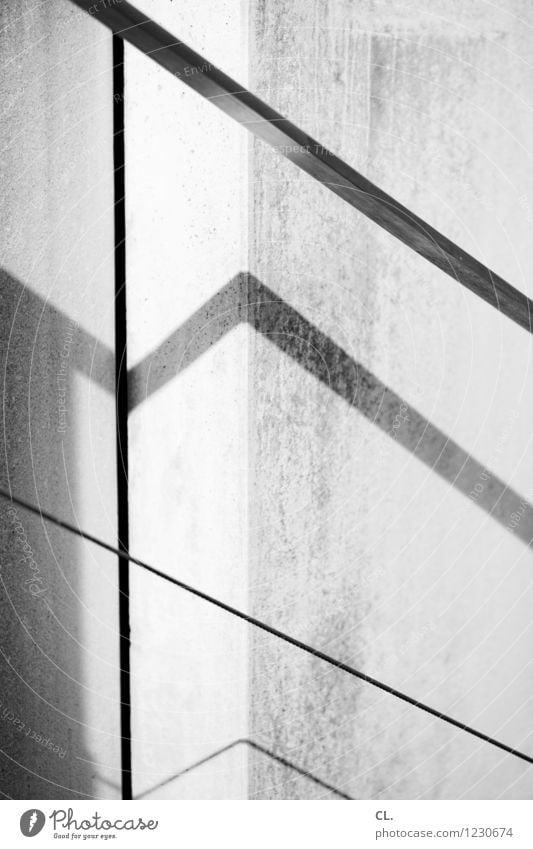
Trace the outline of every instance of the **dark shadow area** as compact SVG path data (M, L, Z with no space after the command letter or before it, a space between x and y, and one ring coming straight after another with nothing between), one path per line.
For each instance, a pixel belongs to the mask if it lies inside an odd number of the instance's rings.
M8 504L3 508L1 589L4 614L0 622L0 662L4 686L0 711L0 788L15 798L82 798L90 796L95 773L84 748L81 628L79 542L27 515L8 513ZM110 393L114 393L114 354L76 325L60 310L48 304L8 273L1 271L3 408L1 485L74 525L72 477L66 486L65 469L76 469L73 418L75 372L80 372ZM392 438L395 418L406 406L402 399L304 317L251 275L239 274L136 367L129 374L130 411L190 365L242 321L248 324ZM507 528L512 511L521 511L522 519L514 533L529 545L532 537L532 507L410 406L408 422L394 433L397 442L467 496L480 479L484 486L475 503ZM68 338L68 353L64 388L67 410L65 431L58 434L58 379ZM235 741L246 745L347 799L329 784L251 741ZM60 749L55 755L47 743Z
M234 278L165 340L160 346L129 372L129 411L144 401L178 374L187 368L241 322L246 322L346 402L464 495L471 498L476 505L529 546L533 540L533 507L435 426L298 312L252 275L241 273ZM520 516L518 524L513 521L513 514ZM402 420L401 428L395 425Z
M283 757L278 755L250 739L243 738L234 741L192 764L165 780L159 783L149 790L133 798L142 799L159 789L190 772L204 765L239 745L245 745L262 754L281 765L303 777L340 798L352 801L352 798L320 778Z
M0 590L2 615L0 619L0 672L2 683L0 714L0 790L10 797L22 799L80 799L94 796L94 767L87 761L84 671L87 634L83 632L84 611L81 541L2 501ZM25 499L77 524L75 512L79 475L79 439L76 435L76 416L82 414L76 400L75 372L81 372L109 392L113 392L114 355L57 309L48 304L8 273L0 271L2 353L1 357L3 409L1 439L1 485Z

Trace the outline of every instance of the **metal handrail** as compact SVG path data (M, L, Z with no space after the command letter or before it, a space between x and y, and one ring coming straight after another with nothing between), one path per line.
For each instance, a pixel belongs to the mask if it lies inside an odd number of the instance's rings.
M363 176L307 134L170 33L150 19L125 0L69 0L135 47L280 153L348 203L472 292L529 332L533 332L533 301L468 253Z
M69 0L110 28L115 35L130 43L221 110L345 201L521 327L532 333L533 301L367 179L322 145L171 34L124 0ZM531 764L533 757L465 724L277 629L131 556L123 547L119 550L0 489L0 496L11 498L14 502L47 520L116 554L124 561L128 561L305 652L457 728ZM126 748L131 747L129 735Z

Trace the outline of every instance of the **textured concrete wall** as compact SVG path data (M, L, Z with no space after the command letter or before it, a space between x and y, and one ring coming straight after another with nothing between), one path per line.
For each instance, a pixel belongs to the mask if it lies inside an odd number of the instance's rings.
M255 144L250 271L286 305L269 307L266 289L253 319L261 331L253 339L250 368L250 576L252 612L315 646L512 745L531 751L528 696L531 691L531 554L526 543L532 538L531 338L259 143ZM395 5L346 1L253 3L250 87L282 113L531 296L531 202L533 185L529 149L532 128L533 87L526 60L531 44L531 8L510 0L497 8L481 2ZM367 798L528 797L524 764L261 634L252 640L250 736L353 796ZM253 756L250 795L263 798L327 797L325 790L259 754ZM321 382L312 374L326 366L330 379ZM338 346L327 344L310 325L318 328Z
M132 50L127 52L128 306L130 323L132 548L143 557L341 659L511 744L528 749L530 673L531 539L529 337L259 143L254 145L248 176L243 132ZM327 3L213 4L142 4L144 10L246 85L270 103L526 292L531 254L530 84L524 67L531 40L519 17L530 14L524 4L508 2L500 9L449 2L435 10L420 2L401 7L333 0ZM136 794L177 798L340 798L321 781L353 797L518 797L528 795L523 764L300 653L142 575L133 575L134 770ZM250 13L250 52L246 55L246 13Z
M19 495L113 543L116 538L116 507L114 445L113 268L113 196L111 38L66 1L41 4L8 0L1 6L1 92L1 293L2 379L1 484ZM0 721L0 793L13 798L56 798L115 797L119 795L119 721L116 559L21 511L12 512L2 500L1 514Z
M126 50L126 142L129 366L132 408L130 416L130 540L132 550L170 573L243 608L247 606L247 330L238 324L238 274L247 264L247 133L134 49ZM247 630L242 624L146 574L132 573L132 701L134 794L155 798L247 798L247 744L237 742L247 736ZM202 4L143 2L139 8L240 79L245 79L247 50L245 12L239 1ZM213 757L208 762L189 770L196 762Z

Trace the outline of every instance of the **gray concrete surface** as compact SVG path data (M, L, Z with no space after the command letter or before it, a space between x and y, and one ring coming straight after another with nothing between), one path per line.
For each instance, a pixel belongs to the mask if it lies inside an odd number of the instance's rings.
M289 305L252 342L249 434L251 479L250 584L254 614L434 706L530 752L531 632L531 522L531 342L528 336L367 221L263 145L255 143L252 182L252 241L250 271ZM531 198L532 174L528 143L531 134L533 89L526 58L531 40L531 16L525 4L392 4L329 2L254 4L249 85L260 96L387 191L531 295L531 221L525 213ZM526 797L531 793L525 765L259 634L252 640L250 735L359 798ZM275 764L253 755L250 794L262 798L305 798L324 794ZM295 334L291 307L326 334L352 358L354 403L348 404L334 391L342 360L315 349L306 324ZM331 375L328 387L303 370L323 355ZM294 335L288 356L279 355L280 339L289 331Z
M132 372L130 428L130 540L133 551L171 573L246 609L248 599L247 467L248 329L236 322L237 302L203 313L200 308L247 265L247 208L248 134L131 47L126 50L126 119L129 367ZM140 572L132 575L133 794L156 798L247 798L247 745L235 745L201 766L178 776L192 765L248 735L248 629L227 616ZM213 5L141 3L141 9L245 81L247 66L247 23L243 4L231 0ZM166 340L201 310L174 346ZM208 339L205 355L196 358L195 349L203 335ZM213 347L211 330L221 325L221 340ZM169 348L178 350L177 361L170 362Z
M134 405L131 430L134 545L183 577L241 606L246 582L249 612L514 745L530 748L527 700L530 689L531 536L530 337L369 223L260 142L253 145L248 202L238 221L244 152L239 131L132 51L127 64L129 151L130 302ZM194 10L186 3L141 8L249 87L346 160L529 294L531 171L527 146L531 125L526 6L509 2L498 10L480 5L337 3L214 4ZM244 650L231 621L163 589L154 600L147 579L138 577L134 619L136 676L134 761L143 775L150 771L149 751L168 797L337 798L307 776L248 746L249 781L233 783L235 747L172 781L172 776L224 746L238 733L355 797L526 797L526 766L261 634L247 633L249 664L247 721L234 722L244 680L232 652ZM219 665L220 639L232 654L223 688ZM243 53L243 8L250 16L250 55ZM225 706L213 729L213 700ZM249 291L236 270L254 274ZM247 263L238 266L249 227ZM137 780L143 793L150 788L148 775ZM165 628L150 631L157 616Z
M116 504L114 459L113 254L113 203L111 37L94 29L93 22L65 1L42 4L8 1L0 9L2 82L1 161L1 293L2 379L1 484L20 496L114 543L116 536ZM113 798L119 796L119 721L116 559L19 510L12 513L2 500L0 659L2 684L0 712L0 793L12 798Z

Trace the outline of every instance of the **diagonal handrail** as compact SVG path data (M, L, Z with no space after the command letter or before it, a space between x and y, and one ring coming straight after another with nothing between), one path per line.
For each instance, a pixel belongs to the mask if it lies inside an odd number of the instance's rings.
M348 203L461 284L529 332L533 332L533 301L468 253L363 176L311 137L170 33L150 19L125 0L70 0L76 5L91 14L124 40L132 44L191 88L201 95Z

